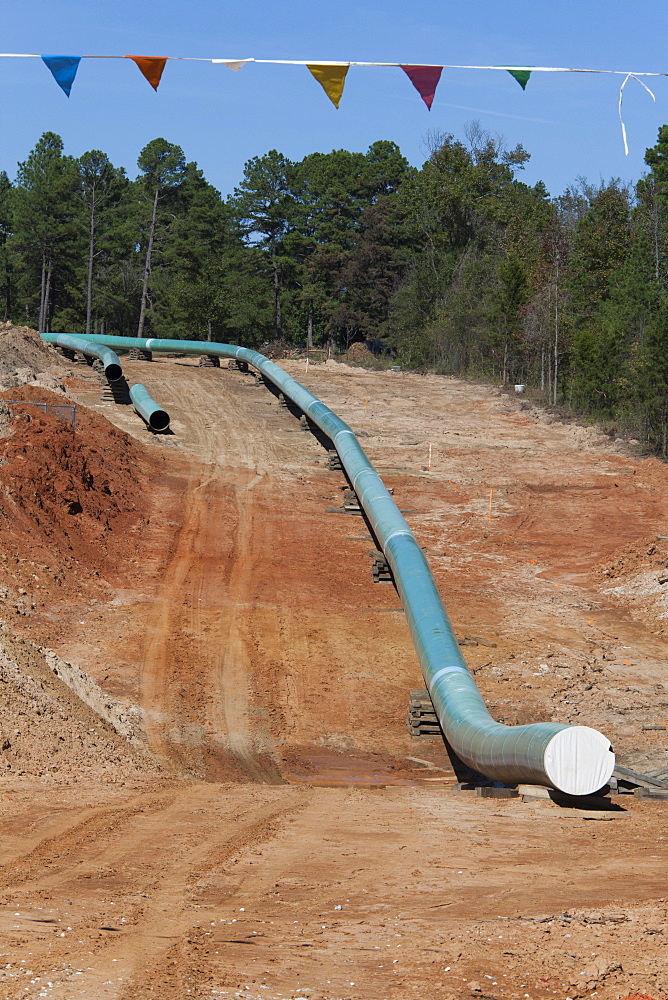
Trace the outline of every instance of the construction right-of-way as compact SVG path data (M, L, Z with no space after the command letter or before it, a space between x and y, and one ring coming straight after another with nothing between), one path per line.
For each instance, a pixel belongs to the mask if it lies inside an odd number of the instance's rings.
M252 365L330 439L394 577L427 688L445 736L455 753L468 765L495 781L544 785L572 795L588 795L605 786L613 771L616 762L609 740L594 728L545 722L510 727L493 720L465 662L422 549L350 427L328 407L280 367L257 351L231 345L195 341L68 335L66 346L57 334L42 334L43 340L76 349L76 345L94 343L110 348L229 358Z

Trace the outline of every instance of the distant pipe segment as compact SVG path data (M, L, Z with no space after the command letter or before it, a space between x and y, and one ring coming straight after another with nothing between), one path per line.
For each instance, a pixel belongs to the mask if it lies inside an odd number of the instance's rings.
M464 660L422 550L350 428L309 391L277 365L254 350L209 342L111 337L96 335L86 339L111 347L148 349L157 353L209 354L243 360L254 366L300 408L335 444L337 452L393 573L425 681L441 725L449 744L463 761L490 778L507 783L541 784L574 795L590 794L606 785L616 762L608 738L593 728L548 722L509 727L492 719ZM54 335L42 334L42 338L53 343Z
M154 432L164 432L169 428L170 420L169 414L153 400L145 386L141 384L133 384L129 390L130 398L136 411Z
M42 338L61 347L79 352L97 358L103 363L105 375L110 382L119 381L123 375L119 359L115 353L107 346L103 346L87 337L78 335L56 334L43 334Z

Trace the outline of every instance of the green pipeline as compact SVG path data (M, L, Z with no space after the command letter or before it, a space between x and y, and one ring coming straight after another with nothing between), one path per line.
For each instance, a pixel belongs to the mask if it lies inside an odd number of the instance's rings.
M506 727L492 718L464 660L425 557L411 531L351 429L321 401L276 364L252 349L206 342L97 336L86 338L113 348L138 348L154 352L218 356L246 361L264 375L331 439L393 573L425 681L446 738L462 761L492 780L510 784L522 783L542 785L575 795L590 794L604 786L614 770L615 759L608 738L593 728L548 722ZM45 340L56 340L55 335L42 335Z
M169 429L170 419L166 411L153 400L145 386L141 384L135 384L130 387L129 394L135 410L142 418L151 430L157 433L165 432Z
M98 359L103 363L105 375L110 382L119 381L122 377L122 369L118 357L108 346L104 346L84 336L61 334L42 334L42 338L63 348L79 352Z

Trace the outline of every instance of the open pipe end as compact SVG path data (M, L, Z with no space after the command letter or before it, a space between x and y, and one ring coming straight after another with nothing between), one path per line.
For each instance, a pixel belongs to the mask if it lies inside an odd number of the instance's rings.
M110 382L115 382L120 380L123 376L121 365L114 363L110 363L104 368L105 375Z
M583 726L570 726L555 734L546 747L544 755L544 764L546 773L555 788L569 795L589 795L604 787L611 776L615 766L615 757L608 739L601 733L594 729Z
M154 431L159 432L167 430L169 428L170 418L166 411L158 409L152 412L150 417L149 424L150 428Z

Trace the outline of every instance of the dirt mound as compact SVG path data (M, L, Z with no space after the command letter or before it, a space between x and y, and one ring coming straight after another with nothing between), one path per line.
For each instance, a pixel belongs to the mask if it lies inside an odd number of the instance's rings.
M5 391L1 396L26 399L28 406L11 406L10 434L0 440L0 580L7 585L0 593L0 615L4 599L14 603L18 592L18 611L32 612L38 591L52 592L54 588L77 589L114 570L135 548L134 534L146 513L146 482L156 460L148 457L141 445L92 412L78 406L76 414L76 430L65 419L45 413L29 403L62 404L62 398L35 386Z
M602 581L631 577L642 571L655 570L657 573L668 565L668 540L657 539L655 535L630 544L617 551L612 559L606 559L594 567L592 572L595 579Z
M269 342L265 342L259 349L263 355L271 359L277 360L294 355L295 349L294 344L283 340L277 340Z
M9 323L0 324L0 388L16 387L36 381L44 388L58 391L59 387L58 379L48 372L60 366L58 355L42 341L38 333L27 327L19 327Z
M346 353L347 360L358 362L364 362L371 361L375 358L373 354L363 342L356 342L349 347Z
M41 650L30 642L12 637L6 626L0 626L0 775L30 775L55 778L61 783L70 783L88 773L112 782L126 777L157 773L157 769L140 747L134 748L91 708L80 700L60 678L58 670L53 668Z
M655 635L667 634L668 628L668 541L653 535L617 550L612 558L599 563L593 570L594 579L601 583L608 598L629 608L633 617L645 623ZM613 586L604 587L608 580Z

